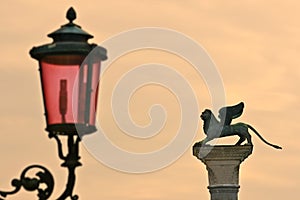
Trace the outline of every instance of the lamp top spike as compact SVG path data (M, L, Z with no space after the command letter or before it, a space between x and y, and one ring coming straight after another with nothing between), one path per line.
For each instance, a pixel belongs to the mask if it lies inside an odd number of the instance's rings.
M74 23L73 22L76 18L76 13L73 7L70 7L67 12L66 17L70 22L70 23Z

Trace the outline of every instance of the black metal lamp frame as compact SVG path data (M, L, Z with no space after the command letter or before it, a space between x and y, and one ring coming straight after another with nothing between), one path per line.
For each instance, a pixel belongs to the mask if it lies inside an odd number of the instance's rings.
M33 47L30 52L30 56L38 60L47 55L63 55L67 54L82 55L88 55L93 50L97 50L97 55L99 55L101 60L107 60L106 49L95 44L91 44L87 43L87 40L93 37L93 36L82 30L81 27L73 23L76 18L76 11L71 7L68 11L66 16L69 22L56 31L48 35L50 37L55 41L51 44L48 44L37 47ZM75 168L83 165L78 161L80 160L79 151L79 144L81 140L80 136L96 131L95 126L84 126L84 132L81 126L73 124L67 124L54 125L48 125L46 129L49 133L49 138L53 138L56 140L58 148L58 155L60 159L64 161L60 166L68 168L68 178L65 190L56 200L64 200L68 198L72 200L76 200L80 197L73 193L76 178L75 173ZM15 188L11 191L0 191L0 200L4 200L9 195L15 194L23 188L28 191L37 191L39 200L47 200L52 194L54 187L54 180L52 175L48 169L40 165L30 165L23 170L19 179L13 179L11 185ZM59 135L67 138L68 153L64 155L61 141ZM27 172L38 171L34 177L29 177Z

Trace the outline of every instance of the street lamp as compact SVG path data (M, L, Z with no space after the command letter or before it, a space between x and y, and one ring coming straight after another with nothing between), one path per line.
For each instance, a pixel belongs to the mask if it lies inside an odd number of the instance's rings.
M75 10L71 7L68 11L66 16L69 22L47 36L53 39L52 43L34 47L30 51L31 58L38 60L44 103L46 121L47 125L45 130L49 132L49 138L53 138L57 141L59 158L64 161L61 166L68 168L69 173L65 191L61 195L57 200L63 200L69 197L74 200L79 198L77 195L73 195L73 190L75 182L75 168L81 165L79 161L79 143L82 136L92 133L96 131L95 122L95 117L97 105L98 88L98 84L100 72L101 62L107 58L105 49L95 44L88 43L88 40L94 37L83 30L73 22L76 18ZM51 174L45 167L38 165L33 165L26 168L22 173L20 179L13 179L12 184L16 189L10 192L0 192L0 198L18 192L22 187L27 190L32 191L37 190L39 199L48 199L53 191L54 182ZM67 137L68 152L65 156L62 149L61 137ZM34 168L40 170L33 179L26 176L26 172ZM46 183L46 189L39 186Z

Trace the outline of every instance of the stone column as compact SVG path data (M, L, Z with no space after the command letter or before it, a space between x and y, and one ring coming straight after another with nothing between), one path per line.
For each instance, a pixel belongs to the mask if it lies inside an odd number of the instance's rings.
M196 143L193 148L193 155L195 156L205 164L208 172L209 184L208 188L211 195L211 200L238 200L239 182L239 171L240 165L252 152L253 146L248 145L238 146L227 145L217 146L205 146L201 147L200 145Z

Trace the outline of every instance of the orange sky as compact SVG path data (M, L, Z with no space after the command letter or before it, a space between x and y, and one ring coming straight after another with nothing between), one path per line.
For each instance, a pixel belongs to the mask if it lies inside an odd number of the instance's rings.
M18 177L23 169L29 164L38 163L48 167L54 175L56 182L55 190L52 198L56 197L64 190L66 178L66 170L60 167L61 162L58 158L55 141L49 140L45 131L45 124L37 62L29 57L31 47L50 42L46 35L66 23L65 12L70 6L74 6L78 16L76 23L81 25L83 29L94 35L93 42L98 44L116 34L133 28L154 26L176 30L192 38L204 47L215 63L222 77L226 93L226 102L231 105L243 101L246 105L243 116L238 120L252 124L268 140L284 147L281 152L266 146L254 135L254 152L242 165L240 175L241 187L239 197L244 200L257 199L275 200L296 198L300 189L299 128L297 121L300 116L300 91L297 87L300 79L300 62L297 54L300 50L299 3L291 0L281 1L274 0L258 1L218 1L214 2L194 0L150 0L98 1L94 0L80 1L61 1L13 0L0 5L0 42L1 46L0 75L1 80L0 127L1 136L0 145L1 166L0 175L0 189L10 189L10 179ZM82 199L166 200L201 199L209 199L207 175L204 165L193 157L190 149L173 164L159 171L140 175L123 173L109 168L100 163L82 147L81 154L83 167L78 168L75 192ZM148 123L147 110L154 103L165 104L167 110L170 114L165 129L158 136L150 140L134 140L123 135L117 128L115 124L107 123L112 132L108 137L124 149L137 152L152 151L168 142L178 125L176 101L169 92L156 99L146 95L164 91L159 88L147 87L135 94L130 106L134 120L141 124ZM203 80L193 73L192 66L178 58L165 52L149 51L135 52L124 56L114 63L103 80L101 95L105 102L115 80L128 70L139 64L152 62L168 64L186 76L196 93L200 111L211 106L210 98ZM35 199L35 195L26 191L7 199ZM202 130L202 121L199 120L199 130L194 142L204 137ZM110 111L102 102L100 109ZM106 120L111 121L111 114L107 114Z

